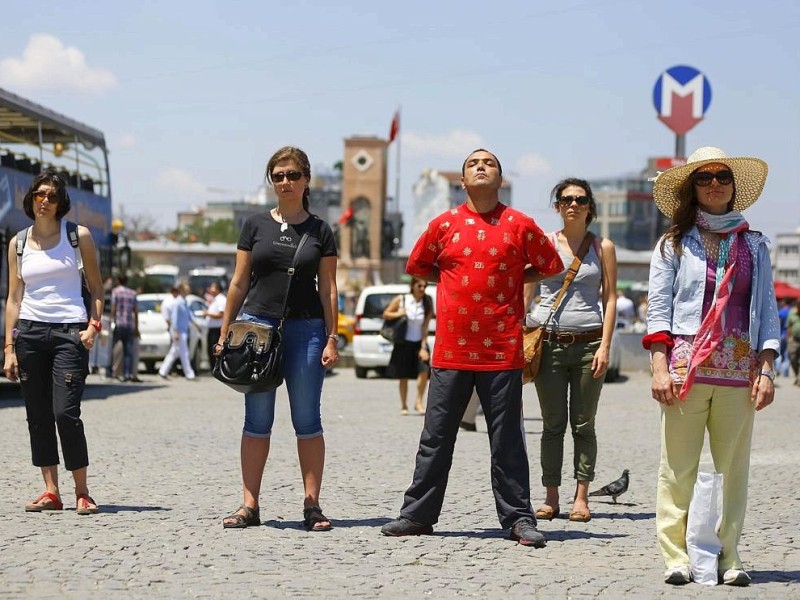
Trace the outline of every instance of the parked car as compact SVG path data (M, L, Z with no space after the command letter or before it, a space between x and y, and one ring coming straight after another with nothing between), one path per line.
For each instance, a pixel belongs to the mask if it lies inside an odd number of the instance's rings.
M356 306L355 322L353 340L353 353L356 378L365 378L370 369L375 370L382 377L391 357L393 344L378 334L383 324L383 312L393 298L400 294L410 293L408 284L388 284L390 285L371 286L364 288L359 296ZM434 335L436 324L435 315L436 287L429 284L425 292L433 299L434 315L430 322L428 336L428 345L433 351Z
M147 293L137 295L137 303L139 314L140 352L140 361L144 363L147 372L155 372L155 365L165 358L171 344L171 340L166 321L161 312L161 304L170 294L158 293ZM186 296L186 301L193 316L189 334L189 354L193 369L208 368L206 346L207 331L203 312L208 306L202 298L191 294Z

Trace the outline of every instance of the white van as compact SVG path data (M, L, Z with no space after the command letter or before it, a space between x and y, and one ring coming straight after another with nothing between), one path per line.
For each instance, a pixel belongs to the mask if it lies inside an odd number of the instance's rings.
M366 378L369 369L375 370L382 377L391 357L393 344L378 334L383 324L383 312L393 298L400 294L410 293L410 284L390 284L388 285L370 286L363 289L358 299L356 306L354 332L352 344L356 378ZM429 284L425 292L433 299L434 315L429 324L428 341L429 347L433 350L435 326L436 286Z

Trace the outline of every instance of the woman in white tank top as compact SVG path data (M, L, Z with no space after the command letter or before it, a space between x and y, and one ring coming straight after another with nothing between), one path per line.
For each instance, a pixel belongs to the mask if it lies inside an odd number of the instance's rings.
M100 318L103 308L103 289L94 242L88 229L79 225L75 231L78 247L74 249L68 238L67 222L63 219L70 209L70 199L63 179L54 171L45 171L36 177L23 199L23 210L34 222L32 226L21 231L10 241L8 254L9 292L6 307L5 348L4 372L10 381L19 381L25 402L34 465L40 467L46 489L38 498L24 506L27 513L63 509L58 480L58 433L65 465L74 477L77 514L94 514L100 509L89 495L87 483L88 451L79 409L88 369L88 352L101 328ZM91 298L88 314L81 295L82 284L79 263L81 259ZM17 239L25 235L25 241L18 267Z
M427 282L412 276L409 293L397 296L392 300L383 313L383 319L394 319L405 316L407 320L405 339L395 343L386 373L387 377L398 379L401 405L401 414L408 414L407 400L409 379L417 381L415 409L417 413L425 413L424 397L428 382L430 365L430 352L427 341L428 327L433 312L432 301L426 295Z

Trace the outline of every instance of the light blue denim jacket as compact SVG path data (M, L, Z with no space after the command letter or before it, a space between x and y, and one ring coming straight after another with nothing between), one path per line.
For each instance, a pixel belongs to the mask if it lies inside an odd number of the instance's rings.
M663 257L660 249L662 241L658 242L651 258L647 312L647 334L667 331L674 335L695 335L700 328L706 276L706 254L698 230L695 225L682 237L682 257L677 257L670 241L665 244ZM749 335L751 346L757 353L765 349L771 349L778 353L780 348L780 328L773 282L767 237L757 232L745 232L745 239L749 247L752 261L752 273L749 326Z

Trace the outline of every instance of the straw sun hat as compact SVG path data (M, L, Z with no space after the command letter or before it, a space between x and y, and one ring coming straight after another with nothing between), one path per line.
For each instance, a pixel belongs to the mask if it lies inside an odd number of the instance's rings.
M659 174L654 181L653 196L658 209L667 217L672 218L681 201L678 194L682 185L695 170L704 165L712 163L720 163L728 166L733 173L735 190L733 209L741 212L756 202L762 192L768 172L768 166L763 160L751 157L729 157L721 149L713 147L701 147L688 157L686 164L671 168Z

